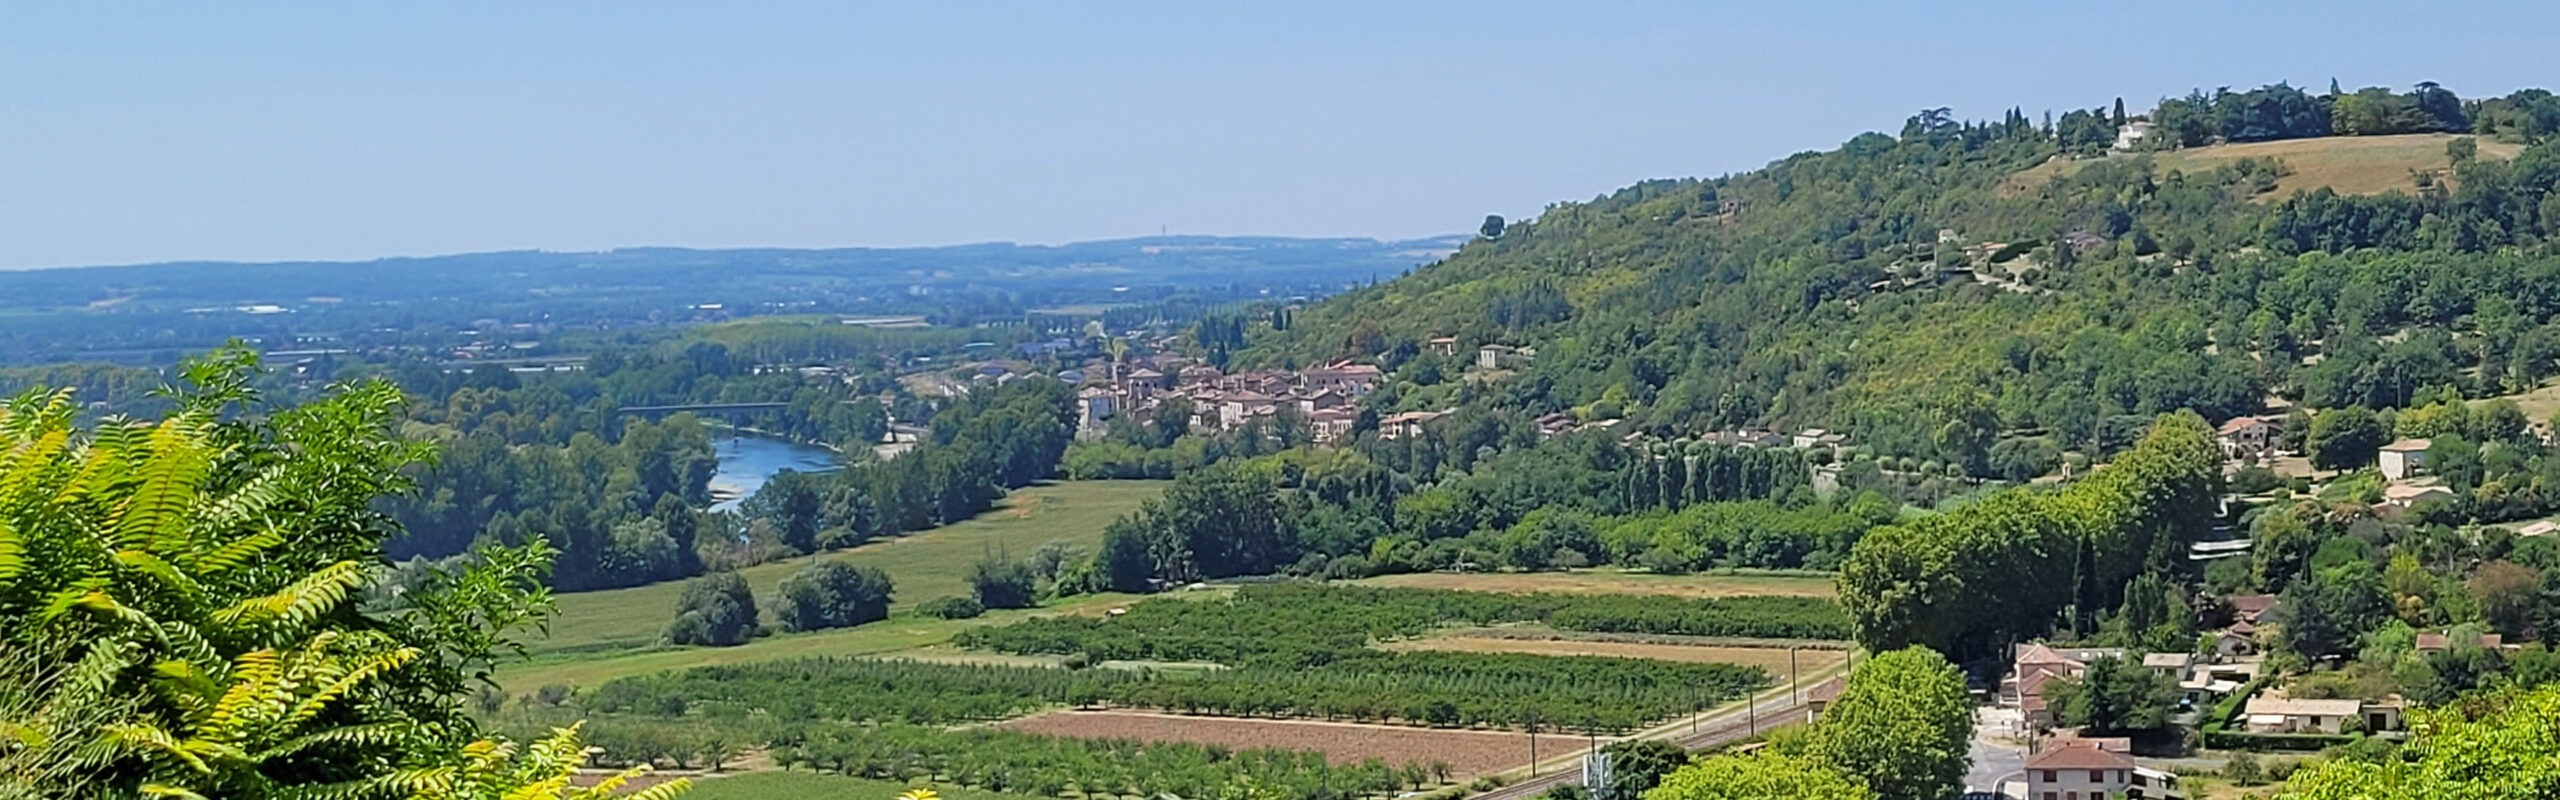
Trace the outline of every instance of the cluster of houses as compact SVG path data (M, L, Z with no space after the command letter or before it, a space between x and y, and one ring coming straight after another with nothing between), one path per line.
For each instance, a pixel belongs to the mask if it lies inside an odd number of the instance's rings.
M1079 391L1078 438L1099 438L1111 419L1126 414L1153 415L1164 403L1179 398L1190 403L1190 429L1208 431L1229 430L1291 412L1309 428L1315 443L1328 443L1348 438L1360 413L1360 400L1381 386L1388 376L1376 365L1345 360L1299 370L1257 370L1227 373L1214 366L1173 352L1169 346L1160 352L1119 361L1097 359L1072 375L1083 386ZM1395 413L1378 418L1378 436L1391 440L1416 436L1427 426L1452 412L1440 410ZM1535 358L1535 349L1488 343L1475 350L1474 367L1484 370L1517 369ZM1552 414L1538 421L1542 433L1551 435L1585 427L1577 418ZM1455 356L1460 352L1455 337L1430 338L1424 349L1437 355ZM1058 355L1068 352L1059 341L1024 346L1045 348L1034 355Z
M2059 681L2081 679L2099 659L2137 660L2145 669L2174 681L2182 693L2182 707L2199 710L2240 692L2259 687L2240 705L2239 729L2255 734L2337 735L2352 732L2391 732L2405 728L2405 704L2400 697L2364 698L2291 697L2281 687L2258 681L2265 667L2255 637L2280 604L2276 596L2244 595L2222 598L2233 611L2231 624L2213 634L2214 645L2205 652L2134 653L2120 648L2058 647L2037 642L2014 648L2010 674L2000 684L1998 701L2018 709L2031 734L2051 734L2037 741L2023 768L2024 800L2083 800L2179 797L2174 775L2137 766L2127 739L2082 738L2069 729L2058 730L2052 691ZM2417 636L2414 647L2422 653L2457 647L2455 634L2431 631ZM2479 647L2517 649L2492 633L2478 637Z
M2381 502L2374 507L2385 518L2395 518L2426 501L2455 499L2453 492L2425 473L2425 458L2432 441L2424 438L2403 438L2384 445L2377 453L2375 468L2386 481ZM2277 455L2277 441L2283 422L2280 416L2241 416L2227 421L2217 430L2217 438L2226 455L2236 460L2262 460Z
M1112 418L1124 414L1151 415L1168 400L1183 399L1190 404L1189 426L1195 430L1228 430L1290 411L1305 421L1318 443L1347 437L1359 413L1359 400L1377 389L1386 377L1377 366L1344 361L1302 370L1262 370L1227 373L1207 364L1169 355L1141 360L1123 371L1116 365L1106 368L1118 375L1089 383L1079 391L1079 438L1099 438ZM1389 420L1380 419L1381 437L1409 436L1437 414L1396 414L1391 431Z

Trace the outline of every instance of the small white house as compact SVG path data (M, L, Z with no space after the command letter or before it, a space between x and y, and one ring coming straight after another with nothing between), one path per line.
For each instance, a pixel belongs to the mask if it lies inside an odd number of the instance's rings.
M2379 451L2377 459L2379 471L2387 478L2394 481L2407 479L2424 468L2425 454L2431 443L2428 439L2401 439L2386 445Z
M2453 492L2443 486L2410 484L2403 483L2384 487L2384 500L2377 509L2386 517L2396 518L2421 503L2433 500L2449 501L2457 497Z
M2250 699L2244 709L2247 731L2255 733L2296 734L2339 734L2348 720L2358 720L2365 704L2357 699L2297 699L2274 696L2266 693Z
M2136 120L2128 122L2119 128L2113 149L2121 151L2131 151L2140 140L2148 135L2154 130L2155 126L2153 122Z

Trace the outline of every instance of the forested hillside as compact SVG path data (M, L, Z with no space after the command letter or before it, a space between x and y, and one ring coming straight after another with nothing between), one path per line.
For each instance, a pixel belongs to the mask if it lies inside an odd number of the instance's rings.
M2285 86L2167 99L2145 116L2101 107L2038 122L2015 110L1992 122L1959 122L1944 108L1913 115L1895 134L1863 133L1834 150L1796 154L1757 171L1717 178L1649 181L1507 226L1490 219L1483 235L1446 260L1255 326L1236 362L1273 365L1376 356L1396 368L1441 336L1463 351L1494 343L1536 349L1509 380L1485 388L1435 370L1399 372L1391 393L1416 408L1456 398L1533 415L1568 410L1588 419L1624 416L1638 429L1669 437L1749 425L1842 428L1879 454L1938 458L1985 476L2001 432L2047 436L2058 448L2101 455L2126 447L2155 413L2189 408L2212 420L2259 411L2270 394L2318 406L2398 406L2445 386L2476 396L2531 386L2560 370L2552 235L2560 232L2560 147L2545 142L2560 125L2560 100L2539 89L2476 102L2427 83L2415 90L2308 93ZM2280 159L2170 158L2232 141L2445 133L2446 174L2410 174L2416 194L2343 195L2324 187L2276 197L2294 168ZM2117 149L2118 134L2147 119L2150 132ZM2216 165L2185 172L2161 164Z

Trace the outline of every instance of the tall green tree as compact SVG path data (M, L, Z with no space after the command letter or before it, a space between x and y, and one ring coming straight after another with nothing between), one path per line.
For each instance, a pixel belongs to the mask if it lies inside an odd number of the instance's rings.
M2372 464L2379 450L2387 441L2389 433L2369 410L2355 406L2322 410L2313 419L2304 444L2313 466L2323 469L2351 469Z
M823 497L817 477L791 469L784 469L769 477L758 490L741 505L741 511L750 518L763 520L772 526L775 534L783 543L802 553L813 553L818 549L818 536L822 525Z
M1839 697L1830 705L1806 742L1807 756L1847 774L1861 777L1883 800L1937 800L1959 792L1970 763L1969 746L1973 733L1975 707L1955 666L1931 649L1913 647L1878 655L1851 673Z
M2050 689L2064 724L2083 727L2093 734L2104 735L2163 730L2179 696L2174 680L2148 669L2139 662L2107 655L2091 662L2083 676L2061 682Z
M1645 794L1643 800L1875 800L1880 796L1860 779L1803 756L1764 751L1750 755L1713 757L1672 773L1657 788Z
M887 618L894 585L888 575L877 567L856 567L835 561L822 561L803 568L783 581L775 607L775 617L784 630L796 632L855 626Z
M736 573L723 571L709 574L688 582L683 589L674 617L665 634L669 642L680 645L734 646L751 640L760 629L755 598L743 578Z

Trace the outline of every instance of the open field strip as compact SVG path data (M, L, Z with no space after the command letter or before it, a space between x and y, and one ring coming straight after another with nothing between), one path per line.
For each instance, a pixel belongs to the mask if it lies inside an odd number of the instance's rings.
M1358 582L1364 585L1510 593L1611 594L1651 594L1706 599L1752 596L1836 597L1835 579L1826 574L1760 574L1754 573L1674 575L1603 570L1580 570L1563 572L1506 573L1422 573L1382 576Z
M1083 596L1045 608L992 611L977 619L953 620L907 615L851 628L764 637L740 646L722 648L700 647L657 649L609 655L585 654L571 658L538 658L534 662L505 668L495 677L509 693L522 695L553 684L591 689L615 678L703 666L730 665L793 658L825 656L876 656L943 644L965 629L1056 615L1098 615L1138 599L1130 595Z
M966 576L971 565L986 552L1003 551L1022 558L1048 542L1062 542L1090 552L1098 547L1104 528L1120 515L1135 509L1141 501L1160 495L1166 481L1077 481L1035 485L1013 492L992 509L974 518L901 537L882 539L813 558L884 569L895 583L892 614L928 599L968 594ZM628 650L656 644L673 613L685 583L674 581L635 587L557 595L558 614L551 622L549 636L530 643L534 653ZM814 560L798 558L739 570L767 612L782 580Z

